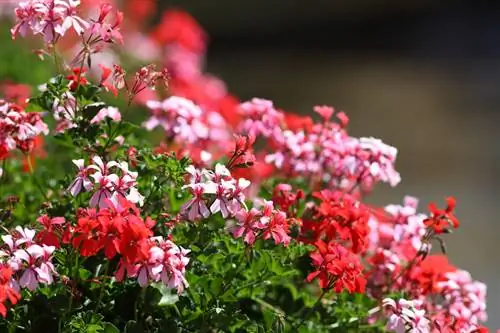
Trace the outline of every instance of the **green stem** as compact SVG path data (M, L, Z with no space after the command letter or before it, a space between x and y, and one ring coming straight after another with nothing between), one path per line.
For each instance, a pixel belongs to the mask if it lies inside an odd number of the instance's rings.
M97 312L100 306L104 293L105 284L103 279L101 282L101 286L97 303L96 309L95 311ZM107 260L104 274L104 278L106 278L107 277L110 265L110 261L108 260Z
M298 330L305 322L315 310L322 300L327 293L329 289L328 288L324 288L321 294L314 304L306 313L302 318L302 319L299 323L299 324L293 327L292 331L297 332Z
M25 154L30 174L36 186L46 201L49 201L49 199L46 193L40 183L34 172L33 165L32 167L31 157L27 154Z

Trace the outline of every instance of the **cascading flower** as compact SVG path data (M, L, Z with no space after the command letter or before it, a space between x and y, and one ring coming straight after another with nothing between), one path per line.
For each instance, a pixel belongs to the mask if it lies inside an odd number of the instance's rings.
M318 279L320 288L325 289L333 289L336 293L340 293L345 289L350 293L363 293L365 290L366 280L362 272L362 268L360 263L358 257L344 247L332 241L326 243L319 239L314 245L316 246L316 251L310 254L313 266L316 270L308 275L306 281L310 282L315 279Z
M77 177L70 185L67 190L71 195L76 196L83 190L88 191L94 190L89 203L91 207L105 208L108 204L107 198L115 205L119 205L122 197L133 203L144 204L144 198L139 192L136 187L137 183L137 172L130 171L126 162L122 162L110 161L105 164L99 156L94 156L92 159L93 163L85 167L83 160L74 160L73 162L79 169ZM90 178L94 180L92 185Z
M55 43L59 37L64 36L69 29L72 29L79 35L83 34L84 30L89 27L89 23L80 17L77 13L80 0L29 0L25 1L21 1L15 9L16 20L16 24L11 30L12 38L14 38L19 34L25 38L29 30L35 35L39 34L43 36L46 43Z
M232 177L231 173L227 167L221 164L217 164L214 171L205 169L199 170L191 166L186 169L190 176L190 183L183 186L183 189L188 189L194 197L184 204L181 210L183 215L192 221L196 220L202 217L206 218L212 214L221 212L223 218L227 218L234 215L241 209L247 210L245 202L245 196L243 192L250 184L248 180L241 178L237 180Z
M25 153L29 153L34 147L36 137L40 135L48 135L48 127L43 121L40 114L35 112L25 112L22 107L12 103L8 103L0 98L0 159L4 159L10 151L14 150L17 148Z

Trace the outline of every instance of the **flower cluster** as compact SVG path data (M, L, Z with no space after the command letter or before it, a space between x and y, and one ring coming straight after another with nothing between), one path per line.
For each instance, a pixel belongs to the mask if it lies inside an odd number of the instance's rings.
M425 316L425 310L421 309L421 304L415 301L410 301L403 299L396 300L389 298L383 300L382 304L387 313L388 319L387 328L390 332L403 333L409 332L420 333L425 333L430 332L429 320Z
M317 278L319 282L320 287L325 290L332 289L337 293L341 292L345 289L352 293L363 293L365 290L366 280L362 272L361 264L358 257L341 245L333 241L326 243L319 239L314 245L316 246L316 251L310 254L315 271L309 274L306 280L309 282Z
M47 286L59 281L69 288L57 289L57 296L69 296L68 308L51 314L57 319L60 332L66 324L80 325L81 311L96 311L118 293L118 288L103 289L124 280L137 281L124 287L127 296L135 297L133 319L120 312L114 299L105 317L110 323L96 323L97 330L119 325L121 330L132 326L150 332L176 324L187 331L237 329L263 326L249 322L266 315L253 302L286 310L294 332L306 321L310 330L338 327L342 331L363 325L378 331L384 324L389 332L449 333L454 332L485 333L486 307L486 286L450 264L444 255L430 253L435 244L445 253L444 235L459 227L454 198L447 198L444 210L430 203L428 216L417 212L418 199L406 196L402 205L370 206L364 198L379 182L395 186L402 180L395 168L397 149L373 137L352 137L348 132L349 117L327 105L313 107L320 121L279 110L271 100L256 98L240 103L220 79L203 71L207 37L193 18L181 11L167 11L149 33L138 30L149 26L144 19L155 12L155 1L127 0L124 5L133 22L108 3L73 0L27 0L17 4L12 38L30 32L44 37L46 49L35 52L40 56L52 56L59 74L40 88L40 97L29 99L25 87L13 85L0 102L0 161L18 147L31 163L37 141L49 132L39 113L24 112L29 104L53 113L58 142L75 149L77 173L71 183L55 177L40 182L37 177L51 172L47 167L42 173L31 172L26 196L0 198L0 217L5 234L0 249L0 315L7 316L7 308L23 298L30 307L40 284ZM132 129L117 108L106 104L99 94L106 91L123 98L128 108L148 108L148 117L142 126L151 131L160 126L164 135L159 146L144 147L143 136L128 132ZM137 60L154 62L141 66L130 78L120 62L121 53L105 46L129 39L134 42L123 47ZM316 284L303 288L305 282L317 281L322 294L309 312L290 310L307 305ZM154 317L161 302L177 302L160 322ZM33 320L18 312L15 317L31 331ZM11 191L20 181L11 176L0 179ZM164 287L177 290L179 299L163 294ZM37 219L36 231L18 223ZM277 296L289 284L293 298ZM41 290L50 304L54 287ZM162 290L163 298L156 303L155 288ZM334 309L329 308L332 293L336 293ZM182 295L189 282L196 287ZM21 200L24 208L15 210L16 201ZM30 192L32 187L41 191L37 196ZM280 315L271 324L279 327ZM259 315L247 315L248 307ZM103 288L95 288L88 283L99 283ZM357 318L347 318L353 309ZM251 287L252 299L244 289ZM72 40L70 30L79 35ZM72 302L80 298L78 308Z
M457 269L448 262L447 258L441 255L428 255L431 246L430 240L435 239L442 242L440 238L435 237L445 229L458 226L458 221L453 214L455 203L454 198L448 198L448 207L443 210L437 209L433 203L429 205L431 213L430 217L417 212L418 199L406 197L403 205L388 205L383 212L372 215L369 223L371 230L370 234L369 259L371 266L369 284L369 292L375 295L391 292L402 291L411 296L415 302L419 302L419 310L427 313L426 317L429 322L425 325L436 327L439 332L472 332L480 327L480 323L486 320L486 288L483 283L472 280L468 272ZM404 332L411 318L404 314L406 310L402 304L394 305L391 299L390 307L394 310L389 322L394 332ZM429 329L417 328L423 332L429 332Z
M287 219L286 213L275 209L272 201L265 201L248 210L242 209L235 214L236 221L229 220L227 227L228 229L235 238L243 237L245 243L252 245L258 237L262 237L264 239L272 238L276 244L282 244L287 247L291 240L289 226Z
M0 261L2 261L2 265L7 265L12 273L10 284L14 290L19 291L20 288L26 288L32 291L36 289L39 284L49 285L54 282L54 276L58 276L52 262L52 257L55 250L55 246L48 246L35 240L36 231L28 228L17 227L10 234L2 236L3 245L0 251Z
M215 112L203 112L202 108L191 101L182 97L172 96L163 101L155 101L151 100L147 102L147 106L152 110L152 116L143 124L149 131L160 125L165 132L166 137L174 142L184 148L189 148L202 147L204 152L208 149L213 150L215 146L224 147L230 136L225 122L221 115ZM199 157L204 160L203 155Z
M355 253L363 252L366 248L367 238L369 230L368 224L369 216L369 211L363 204L350 195L343 192L334 192L326 190L312 194L317 198L321 200L319 206L314 208L315 212L311 219L303 219L303 225L301 231L304 241L313 243L317 240L322 239L326 241L337 240L344 243Z
M338 187L349 190L358 186L365 191L371 190L374 184L380 181L396 186L400 181L400 175L394 168L397 152L396 148L390 146L375 138L355 138L348 135L345 128L347 122L345 114L340 113L336 116L342 121L338 124L330 120L333 113L333 108L327 107L316 107L315 111L321 114L324 122L316 124L309 129L292 130L288 129L282 130L276 129L272 130L276 148L274 152L267 155L266 162L273 163L279 168L288 173L315 176L321 175L322 181L327 181Z
M15 11L17 21L15 26L10 30L14 39L18 33L24 37L30 31L35 35L42 34L46 43L54 43L60 37L64 36L69 29L73 29L77 34L81 35L89 27L89 23L78 16L77 9L80 4L80 0L28 0L19 3Z
M89 203L91 207L106 208L109 203L106 198L115 205L121 205L121 197L133 203L137 203L142 206L144 198L139 192L136 187L137 181L137 172L130 171L127 163L112 161L104 163L98 155L92 158L93 164L85 166L84 160L72 160L78 169L78 175L70 185L67 190L72 196L76 196L82 191L94 191Z
M486 284L473 280L468 272L463 270L457 270L451 272L445 273L443 280L437 283L437 287L444 300L442 304L437 305L437 309L444 309L444 315L461 320L471 326L471 328L487 320L486 307Z
M231 172L222 164L217 164L214 170L203 169L199 170L192 165L185 170L189 173L189 184L183 186L183 189L188 189L193 196L193 198L186 202L182 208L182 212L191 222L201 218L205 218L220 211L224 219L234 215L242 209L246 210L245 197L243 191L250 185L249 181L243 178L235 179L231 176Z
M386 286L390 284L395 290L401 287L393 282L400 282L401 278L405 278L401 274L405 264L410 262L416 258L419 253L430 249L429 244L424 244L422 241L426 233L426 229L424 223L425 215L417 213L418 199L406 196L403 205L389 205L385 207L384 211L371 216L368 224L370 228L369 241L369 251L372 253L369 259L371 266L371 280L372 292L377 293L376 289L381 286Z
M243 133L247 133L256 137L261 136L268 138L274 134L279 134L281 125L282 125L284 118L283 114L275 109L272 101L256 98L255 98L250 101L245 102L240 105L239 110L243 118L241 122L239 131Z
M43 134L48 135L48 127L42 120L40 114L35 112L26 112L18 105L0 100L0 160L5 159L9 151L19 148L22 152L27 153L33 149L34 143L36 137Z
M149 218L142 220L139 210L130 202L123 198L119 198L120 204L115 206L110 200L106 199L106 207L98 211L93 208L79 210L77 217L77 225L71 228L71 245L78 250L83 257L96 256L101 250L109 261L118 256L120 257L118 268L115 274L118 281L122 281L126 275L130 278L137 278L140 285L145 286L153 281L157 282L161 280L170 288L176 288L180 294L188 284L184 277L186 267L189 261L186 255L189 251L177 246L170 240L165 240L160 236L154 236L152 229L156 223Z

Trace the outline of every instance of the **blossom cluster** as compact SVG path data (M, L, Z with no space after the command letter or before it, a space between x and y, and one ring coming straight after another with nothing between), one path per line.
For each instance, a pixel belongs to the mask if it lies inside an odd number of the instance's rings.
M29 0L19 3L15 10L16 22L11 32L13 37L31 32L42 37L51 49L72 29L79 37L73 46L70 65L64 63L63 87L48 105L56 122L55 132L78 136L90 129L98 130L100 136L131 146L76 147L84 158L72 160L78 172L65 192L51 194L40 207L38 231L18 226L3 237L0 252L0 314L6 317L7 305L17 304L24 287L34 292L40 284L49 285L68 277L59 276L51 259L60 250L80 258L91 258L112 266L114 281L133 279L144 289L154 283L160 283L181 293L190 285L185 277L191 261L195 261L193 271L206 273L206 253L195 244L188 250L178 245L187 239L175 237L185 228L200 232L199 226L222 219L230 241L244 243L245 250L274 248L289 254L295 244L309 261L306 283L317 281L321 290L319 301L329 293L365 294L376 310L368 312L367 322L382 320L388 331L398 333L481 332L486 316L486 286L449 262L444 255L431 254L432 245L439 244L445 253L443 235L459 227L454 198L447 198L445 209L429 204L429 214L418 213L418 199L406 196L402 205L389 205L381 209L367 204L365 198L377 183L398 184L401 178L395 167L397 149L373 137L352 137L347 130L348 116L328 106L314 106L319 121L281 111L269 100L256 98L240 103L220 79L203 71L207 37L195 21L183 11L168 11L149 33L128 30L134 22L122 25L125 16L108 3L100 4L95 18L85 20L79 15L86 10L79 0ZM138 158L139 141L121 136L122 115L118 109L99 101L97 114L87 121L81 121L82 113L82 91L90 87L86 93L108 91L118 97L124 90L129 108L133 102L148 109L148 118L142 125L149 131L161 126L164 136L161 144ZM39 113L23 111L25 101L0 101L0 160L17 147L26 154L33 150L36 138L49 132ZM155 64L144 65L129 79L112 50L106 50L115 63L106 63L104 48L107 44L123 43L124 37L134 39L134 57L158 62L164 69L157 71ZM183 164L173 156L176 179L160 184L155 172L161 160L154 155L172 151L191 160ZM57 217L53 208L59 198L80 207ZM222 302L232 283L245 274L235 274L235 279L223 286L211 285ZM158 219L171 216L177 223L161 225L148 216ZM88 205L81 203L82 192L88 192ZM104 125L106 119L119 123L116 127ZM163 82L168 94L155 90ZM138 206L151 213L144 219ZM150 173L150 178L138 177L141 172ZM403 294L405 298L388 298L395 294ZM130 11L130 15L141 16L140 12ZM189 294L189 302L194 303L196 298ZM41 86L42 94L49 88Z
M0 259L2 266L7 265L11 274L9 285L15 292L19 292L20 288L26 288L33 291L41 284L48 285L52 284L57 273L52 262L53 255L56 248L36 241L36 231L28 228L16 227L10 234L1 236L3 243L0 252Z
M458 221L453 213L455 199L448 198L448 208L439 210L434 204L430 204L430 217L417 212L418 200L412 197L406 197L403 205L388 205L383 212L372 215L370 221L371 232L368 258L371 266L369 282L369 292L376 296L389 292L399 292L403 291L419 304L419 311L424 311L430 326L439 327L439 332L473 332L487 319L486 310L486 287L483 283L473 280L468 272L454 268L443 255L428 255L431 248L430 240L446 228L458 226ZM405 332L404 328L408 325L408 317L400 317L397 325L396 314L392 314L392 332ZM418 332L429 332L421 327ZM392 308L399 308L393 305Z
M0 159L5 159L9 151L19 148L23 152L27 153L33 150L35 138L40 135L48 135L48 127L43 121L39 113L33 112L25 112L23 108L19 105L0 100Z
M400 175L395 169L395 162L398 150L374 138L355 138L348 135L346 128L348 121L347 116L343 113L336 114L341 123L332 122L331 117L334 112L333 108L326 106L318 106L313 109L322 116L323 123L317 123L309 128L301 127L297 130L277 127L280 123L277 111L272 109L272 103L253 99L250 106L247 102L242 104L243 114L247 114L249 109L253 111L253 117L261 117L243 125L251 127L253 131L260 131L263 135L272 133L274 145L274 151L266 156L266 162L274 163L276 167L283 170L287 173L307 175L311 177L318 176L337 187L348 190L356 186L360 186L366 191L372 189L377 182L384 182L394 186L400 182ZM264 105L272 110L264 113L260 110Z
M89 205L92 207L106 208L111 201L114 205L121 205L121 199L124 198L132 203L137 203L142 206L145 198L141 195L136 187L137 183L137 172L130 171L127 162L121 162L111 161L104 163L100 156L94 156L92 159L93 164L85 166L84 159L72 160L78 169L78 174L67 190L72 196L76 196L83 191L94 191L90 199Z
M72 236L70 242L74 248L79 249L80 255L85 257L96 256L101 250L109 261L119 255L120 259L115 275L118 281L122 281L125 277L136 278L141 286L146 286L150 283L161 281L170 288L176 288L180 294L188 284L184 277L186 267L189 262L187 255L189 251L178 246L170 240L153 234L154 221L149 218L143 220L140 215L140 211L129 201L121 196L119 205L114 205L112 201L104 198L107 207L98 210L94 208L80 209L77 215L77 225L70 228Z
M80 4L80 0L27 0L19 3L18 7L14 8L17 20L16 25L10 30L14 39L18 33L24 37L30 31L36 35L43 35L45 42L50 43L55 42L57 38L64 36L69 29L73 29L78 34L82 34L89 26L90 24L77 15L77 8Z
M290 226L285 212L275 209L273 201L265 201L261 203L257 202L257 204L249 210L242 209L235 214L235 221L228 220L227 228L235 238L243 237L245 243L252 245L259 236L263 239L267 239L272 238L276 244L282 244L285 246L289 244L291 240L290 233Z
M249 181L243 178L235 179L231 176L231 172L222 164L217 164L214 170L202 169L197 169L193 166L188 167L186 171L189 173L189 184L183 186L183 189L188 189L194 198L186 202L182 208L182 212L189 220L194 221L201 218L205 218L220 211L223 218L233 216L242 209L246 210L245 197L243 191L250 185Z

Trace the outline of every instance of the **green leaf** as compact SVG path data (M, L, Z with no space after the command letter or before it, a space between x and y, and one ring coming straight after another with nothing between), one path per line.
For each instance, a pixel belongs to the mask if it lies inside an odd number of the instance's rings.
M109 323L105 322L107 323L104 323L104 329L102 333L120 333L119 329L115 326L113 324Z

